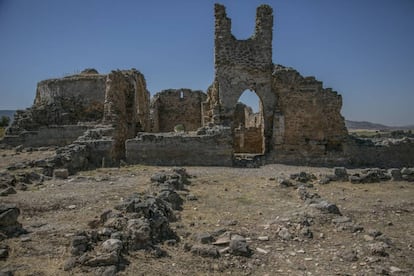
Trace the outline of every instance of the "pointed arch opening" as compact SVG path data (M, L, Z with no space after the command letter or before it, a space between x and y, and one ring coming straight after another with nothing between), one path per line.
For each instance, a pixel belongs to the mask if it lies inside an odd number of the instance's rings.
M240 97L234 109L233 122L233 145L235 154L263 154L265 151L264 127L263 110L261 99L258 96L255 91L249 90L245 90Z

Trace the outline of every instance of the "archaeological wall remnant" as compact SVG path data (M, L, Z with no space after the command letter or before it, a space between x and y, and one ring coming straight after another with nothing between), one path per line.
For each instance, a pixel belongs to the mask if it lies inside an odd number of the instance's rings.
M229 128L218 127L204 130L202 134L200 132L184 133L177 135L174 133L140 133L137 138L127 140L126 145L126 159L128 163L137 164L158 165L175 166L180 165L203 166L232 166L233 162L233 151L231 133Z
M155 94L151 102L151 108L152 132L173 132L176 125L182 125L185 131L194 131L202 126L201 109L202 102L206 101L206 94L201 91L195 91L188 89L168 89Z
M112 125L114 127L113 136L114 144L111 150L111 155L113 159L120 160L125 158L125 141L135 137L138 132L149 131L150 127L149 116L149 105L150 95L147 90L144 76L140 72L135 69L121 71L121 70L113 71L107 76L106 83L103 123Z
M262 5L257 8L255 33L248 40L238 40L231 34L231 19L227 17L224 5L215 4L215 77L213 85L209 88L207 101L204 105L203 115L205 124L211 122L230 126L234 129L233 118L237 102L244 91L248 89L254 91L261 100L264 129L265 151L271 151L273 116L276 105L276 98L271 88L272 80L272 70L273 66L272 59L273 15L272 8L266 5Z
M106 75L100 74L94 69L87 69L78 74L58 79L45 80L38 83L34 104L30 108L16 112L12 125L8 128L3 142L12 145L22 145L30 147L37 146L47 146L54 145L63 146L71 143L84 134L86 130L91 130L104 123L106 129L113 128L113 135L111 135L114 145L111 149L113 158L120 159L125 157L124 143L126 139L135 137L138 131L149 131L150 127L149 112L150 95L147 89L144 76L135 69L113 71ZM93 130L88 136L93 138Z
M44 80L38 83L33 106L23 111L17 111L12 125L7 129L7 134L12 135L16 135L23 131L28 131L37 130L40 126L63 125L72 125L76 124L80 121L84 122L100 120L103 114L103 108L105 92L105 86L106 76L96 73L98 72L88 73L91 72L87 70L79 74L57 79Z
M76 75L39 82L33 106L23 111L17 111L13 123L8 129L2 142L13 146L22 145L27 147L71 144L59 149L52 162L54 167L65 167L72 173L82 169L119 165L123 160L131 164L167 165L254 166L269 163L285 163L311 165L382 166L414 166L414 142L412 138L383 144L354 139L348 135L341 112L342 96L329 88L324 88L322 82L312 77L305 77L292 68L273 63L272 50L273 28L273 12L270 6L262 5L257 8L255 32L249 39L237 40L231 32L231 19L227 17L224 5L215 4L215 38L214 43L215 77L206 94L200 90L180 89L168 89L155 94L151 101L143 74L135 69L113 71L106 75L100 74L95 69L87 69ZM246 105L239 103L240 97L247 90L259 97L259 111L255 113Z
M264 5L257 7L256 24L254 35L246 40L238 40L231 34L231 21L227 16L223 5L215 4L215 79L208 91L207 101L203 105L203 115L204 123L222 124L232 126L236 153L241 150L239 144L249 137L254 145L261 142L257 135L262 135L265 141L263 150L269 163L286 159L301 159L305 157L326 155L330 151L341 152L343 143L347 135L344 120L340 113L342 102L341 96L330 89L324 89L321 82L312 77L302 77L296 70L273 64L272 53L273 13L271 7ZM262 117L263 132L256 130L256 135L253 129L240 128L239 122L234 121L238 99L246 89L255 92L260 99L261 107L260 113Z
M342 105L342 97L336 92L329 88L325 89L322 83L313 77L303 77L296 70L279 65L275 65L273 70L272 89L277 98L277 111L274 117L274 145L273 158L277 159L290 158L313 158L319 156L324 156L330 153L343 153L342 146L346 139L347 135L344 119L340 113Z

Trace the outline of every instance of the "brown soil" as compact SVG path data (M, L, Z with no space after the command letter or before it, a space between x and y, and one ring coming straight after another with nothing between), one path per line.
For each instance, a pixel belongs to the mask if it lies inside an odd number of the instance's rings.
M319 174L330 173L332 169L278 165L267 165L257 169L226 168L220 167L186 167L187 171L192 177L188 190L199 200L185 202L178 221L170 224L182 239L176 246L160 245L167 253L166 257L156 258L144 251L131 252L125 257L130 264L118 275L374 275L385 273L400 275L414 275L414 183L387 181L376 184L353 184L346 182L335 182L325 185L314 184L309 190L336 204L343 214L365 229L356 233L346 230L340 230L332 222L333 215L316 212L302 201L293 187L282 188L275 179L303 171ZM21 237L9 239L2 242L10 247L9 257L4 261L0 261L0 270L11 270L16 275L86 275L80 267L68 272L63 271L63 264L70 255L69 248L71 237L76 230L88 229L87 222L98 216L104 211L112 208L124 198L135 192L143 192L150 188L149 176L162 169L168 171L168 167L129 166L115 169L101 169L79 173L65 180L53 179L1 199L1 203L15 203L21 210L20 221L29 234ZM211 232L222 228L247 238L249 246L253 251L253 256L245 257L224 254L218 259L195 256L184 249L186 243L195 244L192 235L196 233ZM49 151L15 154L10 151L2 151L3 155L0 162L0 170L5 168L9 163L49 154ZM311 222L310 228L314 238L304 238L294 233L299 226L298 219L306 215ZM389 245L382 257L370 252L370 244L384 241ZM286 241L279 237L278 230L284 226L292 232L294 238ZM384 233L375 241L367 234L371 228ZM267 235L268 240L258 240ZM357 257L349 258L350 253Z

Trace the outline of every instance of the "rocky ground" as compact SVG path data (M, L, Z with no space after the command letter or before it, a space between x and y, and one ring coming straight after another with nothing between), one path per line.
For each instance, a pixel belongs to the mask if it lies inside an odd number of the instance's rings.
M69 176L43 177L42 172L30 170L18 165L53 155L53 151L46 149L31 151L1 150L0 168L5 182L9 173L15 176L15 183L4 185L16 191L0 197L1 205L10 207L0 209L0 228L5 225L4 215L13 205L21 212L12 226L18 229L13 234L0 236L0 275L260 275L414 275L414 183L403 179L397 181L377 170L364 171L360 170L337 171L327 168L269 165L253 169L213 167L185 167L189 178L178 176L183 170L172 170L168 167L128 166L117 168L106 168L83 172Z

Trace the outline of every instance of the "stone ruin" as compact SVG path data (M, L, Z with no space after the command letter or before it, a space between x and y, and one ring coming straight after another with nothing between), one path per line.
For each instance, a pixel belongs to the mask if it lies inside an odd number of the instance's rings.
M273 63L272 50L273 28L273 12L270 6L262 5L257 8L255 32L249 39L239 40L232 35L231 22L223 5L215 4L215 75L213 83L206 92L187 89L171 89L158 92L151 100L143 74L135 69L113 71L106 75L100 74L95 69L87 69L79 74L39 82L33 106L23 111L17 111L12 125L7 129L3 144L28 147L52 146L65 146L57 151L57 158L48 161L54 166L67 168L72 172L80 169L118 165L122 162L161 165L256 166L274 162L311 165L384 166L412 166L414 162L414 149L412 140L395 141L387 145L380 145L350 137L340 112L342 105L342 96L331 89L323 87L323 83L312 77L304 77L294 69ZM260 110L256 113L239 102L240 96L247 90L258 95Z

